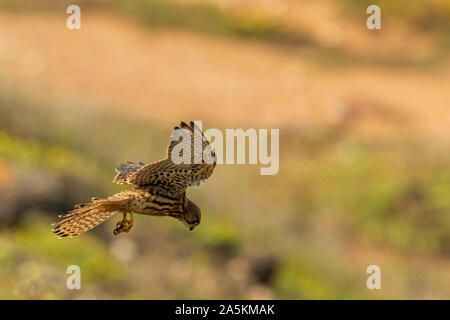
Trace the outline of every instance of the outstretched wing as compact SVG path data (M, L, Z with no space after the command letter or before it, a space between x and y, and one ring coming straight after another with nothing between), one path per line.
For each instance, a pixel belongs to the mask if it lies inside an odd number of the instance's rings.
M209 144L198 126L191 121L189 126L183 122L174 128L167 150L166 159L143 166L141 162L137 164L128 162L120 165L116 170L118 173L114 181L121 183L127 183L140 186L147 185L153 185L161 187L175 194L184 196L185 191L188 186L195 185L199 185L211 175L216 165L216 157ZM184 151L189 150L190 147L190 160L180 163ZM172 154L175 147L182 152ZM203 158L203 154L212 156L208 158ZM185 130L181 132L177 130Z
M203 154L205 150L214 157L215 156L208 141L204 135L201 129L191 120L189 125L182 121L178 126L175 126L172 132L168 147L167 146L166 158L174 160L175 163L177 159L172 159L172 153L175 146L177 146L181 149L186 149L190 148L190 164L199 164L203 162ZM180 140L181 136L188 138ZM176 156L182 156L182 152L181 154L176 154ZM196 150L200 150L200 152L196 152ZM210 159L213 160L215 164L215 159ZM209 160L210 164L213 163Z

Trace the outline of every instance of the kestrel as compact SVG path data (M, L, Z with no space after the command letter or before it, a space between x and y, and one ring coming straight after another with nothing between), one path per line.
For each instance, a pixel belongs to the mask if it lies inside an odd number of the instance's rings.
M128 184L135 185L135 187L117 193L105 199L99 199L93 198L91 202L83 205L76 205L74 209L66 215L60 216L61 220L55 224L52 230L59 238L76 236L92 229L117 213L123 213L123 219L117 223L114 233L116 235L122 232L129 232L134 224L133 214L137 213L146 215L175 217L192 230L200 223L201 212L198 206L186 198L186 190L188 186L199 185L210 177L216 165L216 157L207 140L198 126L192 120L189 125L183 122L174 128L167 150L166 158L150 164L127 162L119 165L116 169L117 174L113 181L119 184ZM187 160L182 162L178 159L184 155ZM130 220L126 219L129 212ZM203 155L209 155L209 160ZM181 153L175 151L181 149Z

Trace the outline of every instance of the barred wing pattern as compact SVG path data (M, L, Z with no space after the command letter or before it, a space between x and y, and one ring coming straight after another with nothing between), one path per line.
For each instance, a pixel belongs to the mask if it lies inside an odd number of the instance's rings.
M127 181L130 175L137 171L141 168L145 166L145 164L141 162L135 163L128 161L125 163L123 163L119 165L116 169L117 174L115 178L114 177L114 182L118 183L119 184L128 183Z
M207 150L206 154L210 154L215 157L214 153L212 152L211 147L208 141L199 127L192 121L191 121L189 126L184 122L180 122L179 126L175 126L170 139L169 144L167 148L166 158L169 159L176 160L172 158L172 152L175 146L181 147L183 149L187 149L190 145L190 164L198 164L205 163L203 157L203 153ZM180 141L177 138L176 132L180 134L185 133L185 135L191 138ZM215 163L215 159L210 159L210 164ZM196 149L202 152L196 153Z
M120 165L116 168L117 174L114 181L118 183L124 183L133 184L138 186L151 185L158 186L180 197L184 197L187 186L199 185L211 175L215 167L216 163L215 153L211 152L211 148L208 142L199 128L191 121L189 126L183 122L174 128L167 150L167 158L144 166L141 162L137 163L128 162ZM181 143L190 143L191 151L191 160L189 164L176 164L172 159L171 155L174 147ZM173 140L175 130L183 130L190 135L190 140ZM203 153L206 149L213 158L210 164L203 160ZM201 142L201 153L197 155L194 151L194 144ZM195 138L197 131L200 135Z

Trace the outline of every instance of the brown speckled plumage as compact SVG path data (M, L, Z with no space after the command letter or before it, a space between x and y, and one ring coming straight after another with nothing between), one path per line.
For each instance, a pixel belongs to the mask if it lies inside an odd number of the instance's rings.
M127 162L119 165L116 169L117 174L113 181L120 184L133 184L134 188L121 191L106 199L93 199L90 203L83 205L77 205L74 210L63 216L59 222L55 224L52 230L58 237L70 237L78 235L90 230L117 213L123 213L123 219L117 224L114 234L129 231L133 225L133 213L158 216L170 216L178 219L192 229L200 223L200 210L193 202L186 198L186 190L188 186L198 185L212 174L216 164L214 153L209 150L214 159L212 163L207 163L201 159L194 159L194 143L201 143L202 154L205 149L211 148L208 142L196 125L192 122L188 125L183 122L173 130L184 130L189 133L191 140L191 164L175 164L171 157L171 153L174 147L184 140L176 141L170 140L166 158L150 164ZM194 138L197 129L200 134L200 141ZM131 220L127 220L127 213L131 214Z

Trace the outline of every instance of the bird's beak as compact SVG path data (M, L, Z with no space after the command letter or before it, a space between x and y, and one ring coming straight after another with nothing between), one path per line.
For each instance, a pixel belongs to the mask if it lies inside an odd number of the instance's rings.
M191 232L194 228L194 226L190 226L189 230L190 229Z

